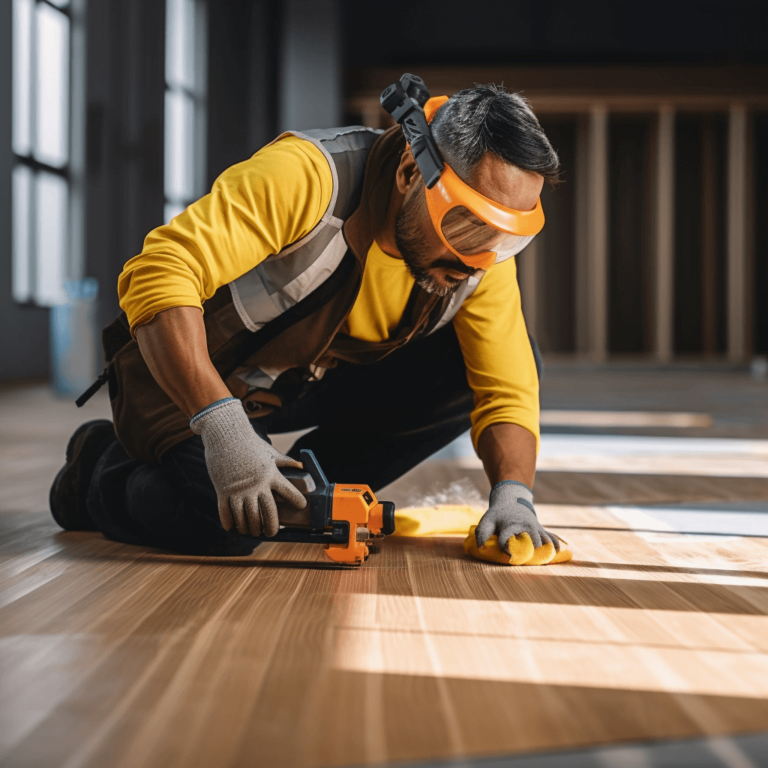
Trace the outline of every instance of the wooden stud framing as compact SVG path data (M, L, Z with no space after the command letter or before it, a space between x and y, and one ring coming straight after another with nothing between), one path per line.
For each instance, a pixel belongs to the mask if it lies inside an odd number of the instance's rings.
M674 108L670 105L664 105L659 109L657 135L656 201L655 216L656 220L655 233L655 339L654 350L656 359L660 362L669 362L673 354L674 251L675 150L674 145L675 117Z
M742 103L733 103L729 111L727 189L727 344L728 359L732 362L742 362L746 356L747 318L747 288L746 284L747 262L747 227L746 216L747 194L746 186L747 172L747 109Z

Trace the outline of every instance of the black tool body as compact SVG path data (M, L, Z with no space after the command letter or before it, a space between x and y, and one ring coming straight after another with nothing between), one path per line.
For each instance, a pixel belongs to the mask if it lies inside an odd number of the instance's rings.
M288 467L279 470L307 499L307 506L303 509L299 509L277 496L278 517L282 527L274 537L259 536L261 540L272 541L314 543L342 543L348 539L349 525L343 521L333 521L333 504L334 484L329 483L312 451L302 450L299 455L304 469Z

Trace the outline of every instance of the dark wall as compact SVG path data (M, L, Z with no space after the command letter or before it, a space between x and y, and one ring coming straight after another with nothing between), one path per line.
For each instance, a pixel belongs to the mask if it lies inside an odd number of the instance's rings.
M341 90L339 14L337 0L209 0L209 59L208 76L209 110L208 133L208 178L211 183L225 168L250 156L284 130L331 127L341 123Z
M87 143L86 274L98 278L100 286L100 322L103 326L118 313L116 282L124 263L140 251L145 234L163 222L164 77L165 55L165 4L154 0L101 0L89 4L88 19Z
M540 242L536 254L542 260L538 275L538 298L544 310L537 313L537 340L543 352L568 353L575 351L575 335L575 187L574 183L576 155L577 121L574 117L562 118L547 116L542 122L542 126L560 158L562 183L555 188L545 185L541 197L546 219L546 226L537 238Z
M609 307L608 346L610 353L650 353L652 345L651 263L652 259L653 213L651 206L654 198L651 188L651 144L655 123L653 116L630 116L612 115L609 121L609 199L610 203L609 240Z
M753 233L753 244L755 257L753 271L751 277L754 318L753 341L755 353L768 354L768 112L762 112L755 115L754 124L753 142L755 157L753 182L754 186L754 208L752 212L755 229Z
M140 251L145 235L163 222L165 51L165 3L154 0L104 0L90 4L88 19L88 116L87 273L98 278L101 287L100 322L103 326L118 313L116 281L125 262ZM208 34L208 79L207 174L209 184L227 167L246 158L275 136L277 128L277 84L275 60L280 42L280 4L266 0L219 0L209 3Z
M455 0L389 0L384 7L351 0L343 0L346 67L424 64L499 63L623 63L665 62L716 63L729 61L768 62L768 4L763 0L648 0L634 3L612 0L476 0L471 3Z
M278 61L282 26L282 14L278 4L269 0L218 0L209 4L208 116L208 180L210 184L226 168L249 157L259 148L274 138L278 130Z
M726 185L727 126L724 115L682 114L676 119L675 198L674 344L675 352L683 354L712 354L725 352L726 340L726 268L724 212L727 206Z

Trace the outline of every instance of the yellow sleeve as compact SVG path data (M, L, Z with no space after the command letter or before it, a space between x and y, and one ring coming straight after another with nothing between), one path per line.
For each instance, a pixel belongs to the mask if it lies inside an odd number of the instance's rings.
M268 257L308 234L322 218L332 198L332 172L321 150L308 141L289 136L262 149L249 159L229 168L216 180L210 193L191 205L168 224L153 230L145 239L142 252L127 262L118 280L119 305L126 313L132 330L150 320L160 311L179 306L199 307L221 287L243 275Z
M474 293L462 304L453 321L466 366L468 381L474 393L475 406L471 415L472 428L471 435L475 449L480 435L485 428L494 423L513 423L528 429L536 438L538 450L539 438L539 383L535 363L522 312L515 258L510 259L492 267L483 277Z

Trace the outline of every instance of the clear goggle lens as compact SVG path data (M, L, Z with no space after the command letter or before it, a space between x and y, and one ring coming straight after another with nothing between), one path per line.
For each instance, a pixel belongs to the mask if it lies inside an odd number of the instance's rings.
M455 251L464 256L472 256L488 252L496 253L496 263L506 260L523 250L534 237L510 234L496 229L485 223L467 208L463 206L455 206L446 213L441 222L442 235Z

